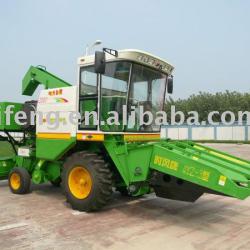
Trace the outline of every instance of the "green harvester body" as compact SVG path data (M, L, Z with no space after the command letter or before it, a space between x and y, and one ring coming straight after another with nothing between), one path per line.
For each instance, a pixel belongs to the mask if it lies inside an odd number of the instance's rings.
M30 175L33 183L38 184L48 182L54 183L63 178L63 169L67 164L67 158L78 152L82 152L88 157L94 154L98 158L101 154L113 175L113 187L120 191L124 190L131 196L139 196L154 191L157 196L184 201L195 201L204 193L224 195L241 199L247 198L250 194L250 162L205 146L189 141L175 141L167 139L162 139L155 133L143 133L139 131L135 133L125 132L119 127L103 127L104 132L96 131L94 125L92 130L87 130L87 139L81 140L85 130L67 136L63 133L50 136L50 133L38 133L37 130L33 131L23 130L22 126L16 124L14 117L15 113L22 110L24 104L0 102L1 116L0 130L7 135L0 137L0 179L6 179L10 171L15 167L26 169ZM72 85L39 67L30 67L23 80L22 94L31 96L39 85L43 85L47 90L52 90L71 88ZM117 102L124 100L113 95L111 102L107 97L103 98L101 103L105 106L99 116L104 117L111 108L115 108ZM92 111L96 109L94 97L85 99L85 110ZM6 125L6 116L4 112L8 105L13 105L13 113L10 120L10 124ZM23 133L22 139L18 140L9 134L19 132ZM28 154L19 153L19 150L28 150ZM98 160L94 161L97 165Z

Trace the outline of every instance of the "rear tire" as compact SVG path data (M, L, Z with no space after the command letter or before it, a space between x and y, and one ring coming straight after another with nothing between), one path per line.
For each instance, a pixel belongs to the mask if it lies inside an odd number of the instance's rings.
M112 174L109 168L109 165L104 161L102 157L96 154L84 151L75 153L68 158L65 163L63 167L62 176L62 184L63 190L67 200L71 205L73 209L88 212L100 210L104 206L105 206L110 199L112 194Z
M30 176L29 172L24 168L20 167L17 167L13 168L9 175L8 181L9 187L12 193L17 194L25 194L30 192L31 179Z

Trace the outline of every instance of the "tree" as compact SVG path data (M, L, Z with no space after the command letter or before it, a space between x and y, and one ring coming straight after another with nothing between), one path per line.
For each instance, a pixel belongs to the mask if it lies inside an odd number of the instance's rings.
M214 94L209 93L205 92L201 92L192 95L186 99L180 99L174 100L170 97L168 101L166 102L165 109L168 114L168 119L171 117L170 113L171 105L175 105L176 111L180 111L184 112L186 120L187 119L189 111L197 111L199 114L199 122L207 120L208 114L212 111L217 111L221 114L219 115L214 115L212 119L216 122L220 122L220 116L224 111L232 111L235 115L237 121L238 117L238 111L250 111L250 93L241 93L235 91L231 92L227 90L224 92L218 92ZM230 119L226 116L226 120Z

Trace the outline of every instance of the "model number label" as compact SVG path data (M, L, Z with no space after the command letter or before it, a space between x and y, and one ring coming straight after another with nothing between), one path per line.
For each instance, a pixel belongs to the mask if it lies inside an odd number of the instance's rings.
M188 165L184 166L183 171L184 174L189 176L194 177L201 180L208 182L210 176L210 172L206 170L194 167L195 166L186 166Z
M143 55L139 55L136 59L144 63L152 66L163 71L168 71L166 72L171 73L173 69L173 67L172 66L162 62L158 60L148 56Z
M30 155L30 149L26 148L18 148L18 156L29 157Z

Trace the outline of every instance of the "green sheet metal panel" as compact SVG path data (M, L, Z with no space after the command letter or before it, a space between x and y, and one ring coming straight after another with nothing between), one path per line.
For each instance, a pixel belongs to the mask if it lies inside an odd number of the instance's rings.
M45 89L54 88L64 87L73 86L60 78L45 70L41 68L37 67L31 66L25 75L22 82L22 94L25 95L32 96L37 88L40 84L44 85Z
M7 179L8 176L10 171L11 171L11 170L15 165L15 161L14 159L10 159L8 160L0 160L0 180Z
M40 159L43 159L52 161L60 159L60 157L64 155L70 148L74 146L76 142L76 138L74 137L73 137L69 139L45 139L37 138L36 141L36 157Z
M10 171L15 165L15 158L16 156L14 151L10 143L6 141L0 141L0 179L5 179L7 178Z

